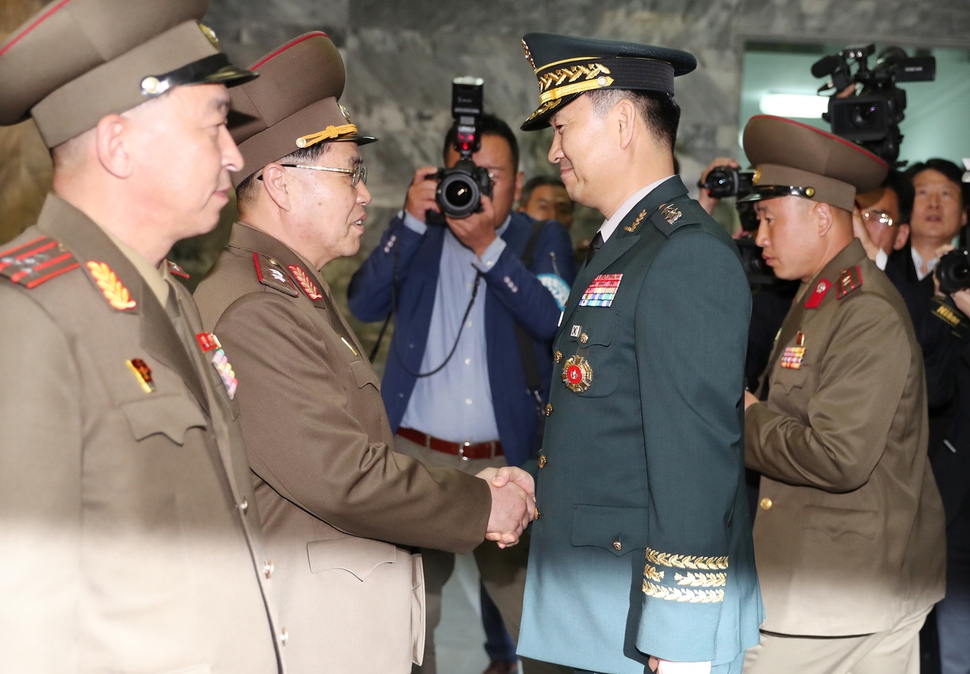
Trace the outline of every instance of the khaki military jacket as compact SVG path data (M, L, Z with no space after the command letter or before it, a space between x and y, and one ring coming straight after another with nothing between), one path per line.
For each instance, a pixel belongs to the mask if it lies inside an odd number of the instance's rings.
M136 269L91 220L58 197L50 195L36 225L0 250L0 562L0 671L45 674L80 672L261 674L281 670L269 604L258 516L232 400L199 348L187 349L202 325L188 292L180 291L183 337Z
M356 337L333 304L328 285L291 250L277 240L243 224L235 224L230 243L196 293L205 324L219 337L239 381L237 396L266 537L273 563L280 615L290 634L286 655L290 672L405 673L424 651L424 591L421 557L402 546L421 546L467 553L483 541L490 508L489 489L483 480L452 471L428 470L415 460L393 452L393 439L379 390L379 382Z
M922 355L904 303L886 276L866 257L859 241L853 241L802 289L780 331L769 364L767 402L750 406L746 413L746 466L761 472L760 503L754 526L756 560L767 616L762 629L777 633L824 636L858 635L891 629L902 618L932 605L943 596L945 559L942 503L927 459L927 406Z

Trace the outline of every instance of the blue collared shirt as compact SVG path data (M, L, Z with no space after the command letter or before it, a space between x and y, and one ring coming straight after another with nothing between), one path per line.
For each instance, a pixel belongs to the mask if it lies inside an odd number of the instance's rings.
M442 439L457 442L481 442L499 439L488 373L485 331L485 280L478 279L478 293L467 319L455 352L448 364L434 375L418 378L400 426L413 428ZM479 259L475 253L460 243L449 229L445 233L428 339L421 367L421 373L432 371L443 363L454 345L478 274L487 274L498 260L506 245L501 237L511 222L510 215L496 231L497 237ZM421 235L427 231L427 226L405 211L402 215L405 226Z

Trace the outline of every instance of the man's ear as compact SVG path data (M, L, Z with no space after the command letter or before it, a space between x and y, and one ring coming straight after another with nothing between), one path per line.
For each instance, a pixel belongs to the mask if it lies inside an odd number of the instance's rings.
M132 148L132 136L134 129L134 122L130 119L118 114L112 114L104 117L100 120L95 130L95 148L99 162L107 172L120 179L124 179L130 177L134 169L134 162L131 154Z
M278 163L274 162L267 165L263 168L262 177L263 186L268 196L280 210L287 211L291 210L292 206L292 186L283 167Z
M831 230L835 222L835 214L831 205L824 202L814 202L810 210L815 215L817 226L817 233L820 238L826 237Z
M514 198L513 203L518 204L521 198L521 193L523 184L524 176L524 172L520 171L516 175L515 181L515 185ZM525 204L521 204L519 210L525 210Z
M615 104L613 109L610 114L610 119L615 125L619 147L621 149L626 150L634 140L637 118L636 107L630 99L626 98L622 98Z
M893 247L894 250L899 250L903 248L909 239L910 233L910 224L899 224L897 227L896 235Z

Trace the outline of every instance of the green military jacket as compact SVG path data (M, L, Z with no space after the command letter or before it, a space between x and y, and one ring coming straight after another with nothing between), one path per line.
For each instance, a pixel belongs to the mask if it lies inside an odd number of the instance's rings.
M887 277L867 258L859 241L853 241L811 280L804 284L778 335L767 371L767 402L751 405L746 412L746 464L761 473L760 501L754 529L756 559L767 613L764 629L778 633L821 636L857 635L891 629L902 618L933 605L944 593L945 543L942 505L927 457L927 405L923 360L905 304Z
M745 496L743 458L743 374L751 296L733 241L687 194L679 177L663 182L634 207L576 279L554 345L554 375L537 475L538 520L534 522L518 653L530 657L595 671L642 674L648 655L676 661L709 661L727 667L757 640L762 614Z

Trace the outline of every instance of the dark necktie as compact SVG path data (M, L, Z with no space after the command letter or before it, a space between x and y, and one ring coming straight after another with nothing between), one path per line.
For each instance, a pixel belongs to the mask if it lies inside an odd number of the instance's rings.
M604 243L603 235L598 231L591 241L590 243L589 250L586 260L586 265L588 266L596 253L602 246Z

